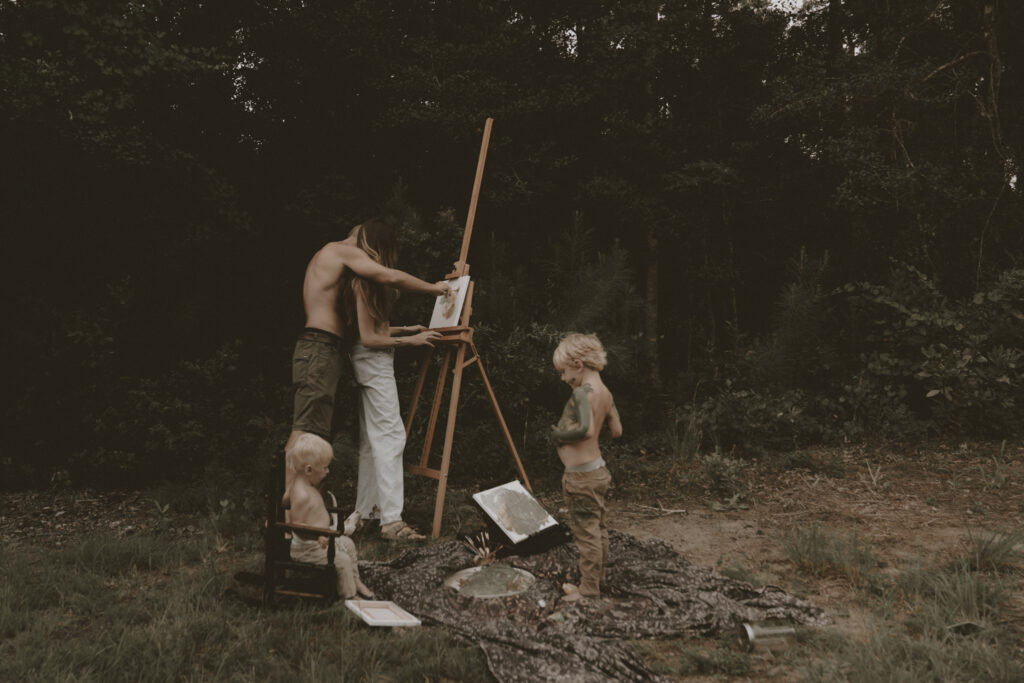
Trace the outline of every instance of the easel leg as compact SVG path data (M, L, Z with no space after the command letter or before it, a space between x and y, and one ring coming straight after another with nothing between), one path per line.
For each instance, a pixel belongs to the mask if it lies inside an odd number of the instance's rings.
M447 382L447 372L450 364L452 353L451 349L447 349L439 371L439 372L432 405L424 440L420 462L420 467L427 467L433 440L441 402L445 386Z
M519 457L509 430L501 412L500 408L493 390L483 366L480 356L474 344L470 342L476 361L477 365L492 407L513 458L518 471L523 481L525 488L532 493L532 488L522 463Z
M418 406L418 403L429 367L433 349L427 346L424 353L417 382L411 400L405 426L407 438L409 435L413 419Z
M464 344L460 344L456 355L451 392L440 471L438 482L438 489L431 536L437 539L440 535L441 526L453 438L457 412L466 347Z

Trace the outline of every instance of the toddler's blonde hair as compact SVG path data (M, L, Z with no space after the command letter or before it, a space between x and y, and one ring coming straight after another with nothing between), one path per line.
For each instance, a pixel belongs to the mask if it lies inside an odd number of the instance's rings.
M560 342L553 355L553 361L556 369L561 369L569 365L573 360L580 360L585 366L599 371L603 370L607 363L607 356L602 344L596 335L590 334L570 333Z
M326 466L334 457L333 448L326 440L315 434L306 432L298 436L286 452L286 466L296 473L300 473L307 465L316 466Z

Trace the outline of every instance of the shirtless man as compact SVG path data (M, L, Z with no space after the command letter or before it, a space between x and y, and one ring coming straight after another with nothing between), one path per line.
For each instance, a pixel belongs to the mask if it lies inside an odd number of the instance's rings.
M553 360L562 380L574 390L566 405L558 424L551 428L559 456L565 467L562 483L563 495L568 511L570 529L579 550L580 585L564 584L565 601L600 596L600 587L604 580L609 548L605 500L611 479L599 446L599 435L603 426L607 425L611 438L622 436L622 424L611 393L603 383L600 372L606 366L606 354L598 338L594 335L570 334L564 338L554 352Z
M342 325L338 310L340 286L344 275L350 274L394 288L437 296L451 296L448 283L431 284L402 271L382 265L362 237L363 226L379 222L378 218L354 227L345 240L327 244L314 255L307 266L303 286L303 298L306 316L305 328L299 335L293 356L293 382L295 389L292 430L285 448L286 452L303 432L314 433L330 442L332 435L331 422L334 410L335 394L340 375ZM432 345L439 334L420 326L403 327L403 343L410 345ZM287 469L286 486L291 484L291 471Z

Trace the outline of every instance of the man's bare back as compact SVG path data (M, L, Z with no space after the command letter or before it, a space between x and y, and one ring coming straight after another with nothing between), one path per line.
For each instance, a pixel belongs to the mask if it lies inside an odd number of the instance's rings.
M306 316L306 327L317 328L341 336L342 327L337 308L340 282L346 268L346 256L351 260L352 255L349 250L362 251L353 245L347 245L343 242L330 242L313 255L306 269L303 284L303 299Z

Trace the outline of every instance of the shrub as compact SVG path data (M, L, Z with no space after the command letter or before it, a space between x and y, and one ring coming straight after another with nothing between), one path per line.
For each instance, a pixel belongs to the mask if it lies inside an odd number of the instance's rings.
M746 467L745 462L716 451L702 458L703 471L712 492L727 498L739 496L745 493L747 489L744 479L744 475Z
M735 450L742 455L761 454L765 452L798 448L824 441L830 429L822 425L824 421L812 408L813 399L801 389L776 390L770 387L763 390L736 387L728 380L725 387L720 393L705 400L695 412L701 431L709 436L718 450Z
M266 446L270 432L277 433L283 444L287 425L263 418L269 411L286 413L261 385L261 377L246 377L239 368L239 341L221 346L209 359L182 362L160 377L122 378L109 405L85 408L85 420L90 427L93 447L77 451L68 461L73 481L100 486L163 479L179 480L193 478L214 462L236 465L247 463Z
M1011 436L1020 433L1019 406L1024 399L1024 350L1020 342L1024 335L1024 270L1005 271L989 288L963 300L952 300L941 293L931 279L909 266L896 265L889 285L849 284L836 294L837 305L848 305L851 317L849 350L860 349L859 366L851 382L845 383L843 396L854 409L851 417L865 429L873 429L879 416L869 413L858 415L855 408L881 396L883 405L893 403L927 421L933 431L981 436Z
M720 364L703 386L712 388L707 397L678 410L687 433L702 435L720 449L734 450L742 455L799 448L816 443L831 443L869 438L919 438L944 435L1006 438L1020 434L1024 424L1019 418L1024 389L1024 269L1006 270L985 290L963 299L948 298L928 277L908 265L895 264L888 284L852 283L822 295L815 284L821 268L804 263L812 272L786 291L779 304L778 327L768 343L753 341Z

